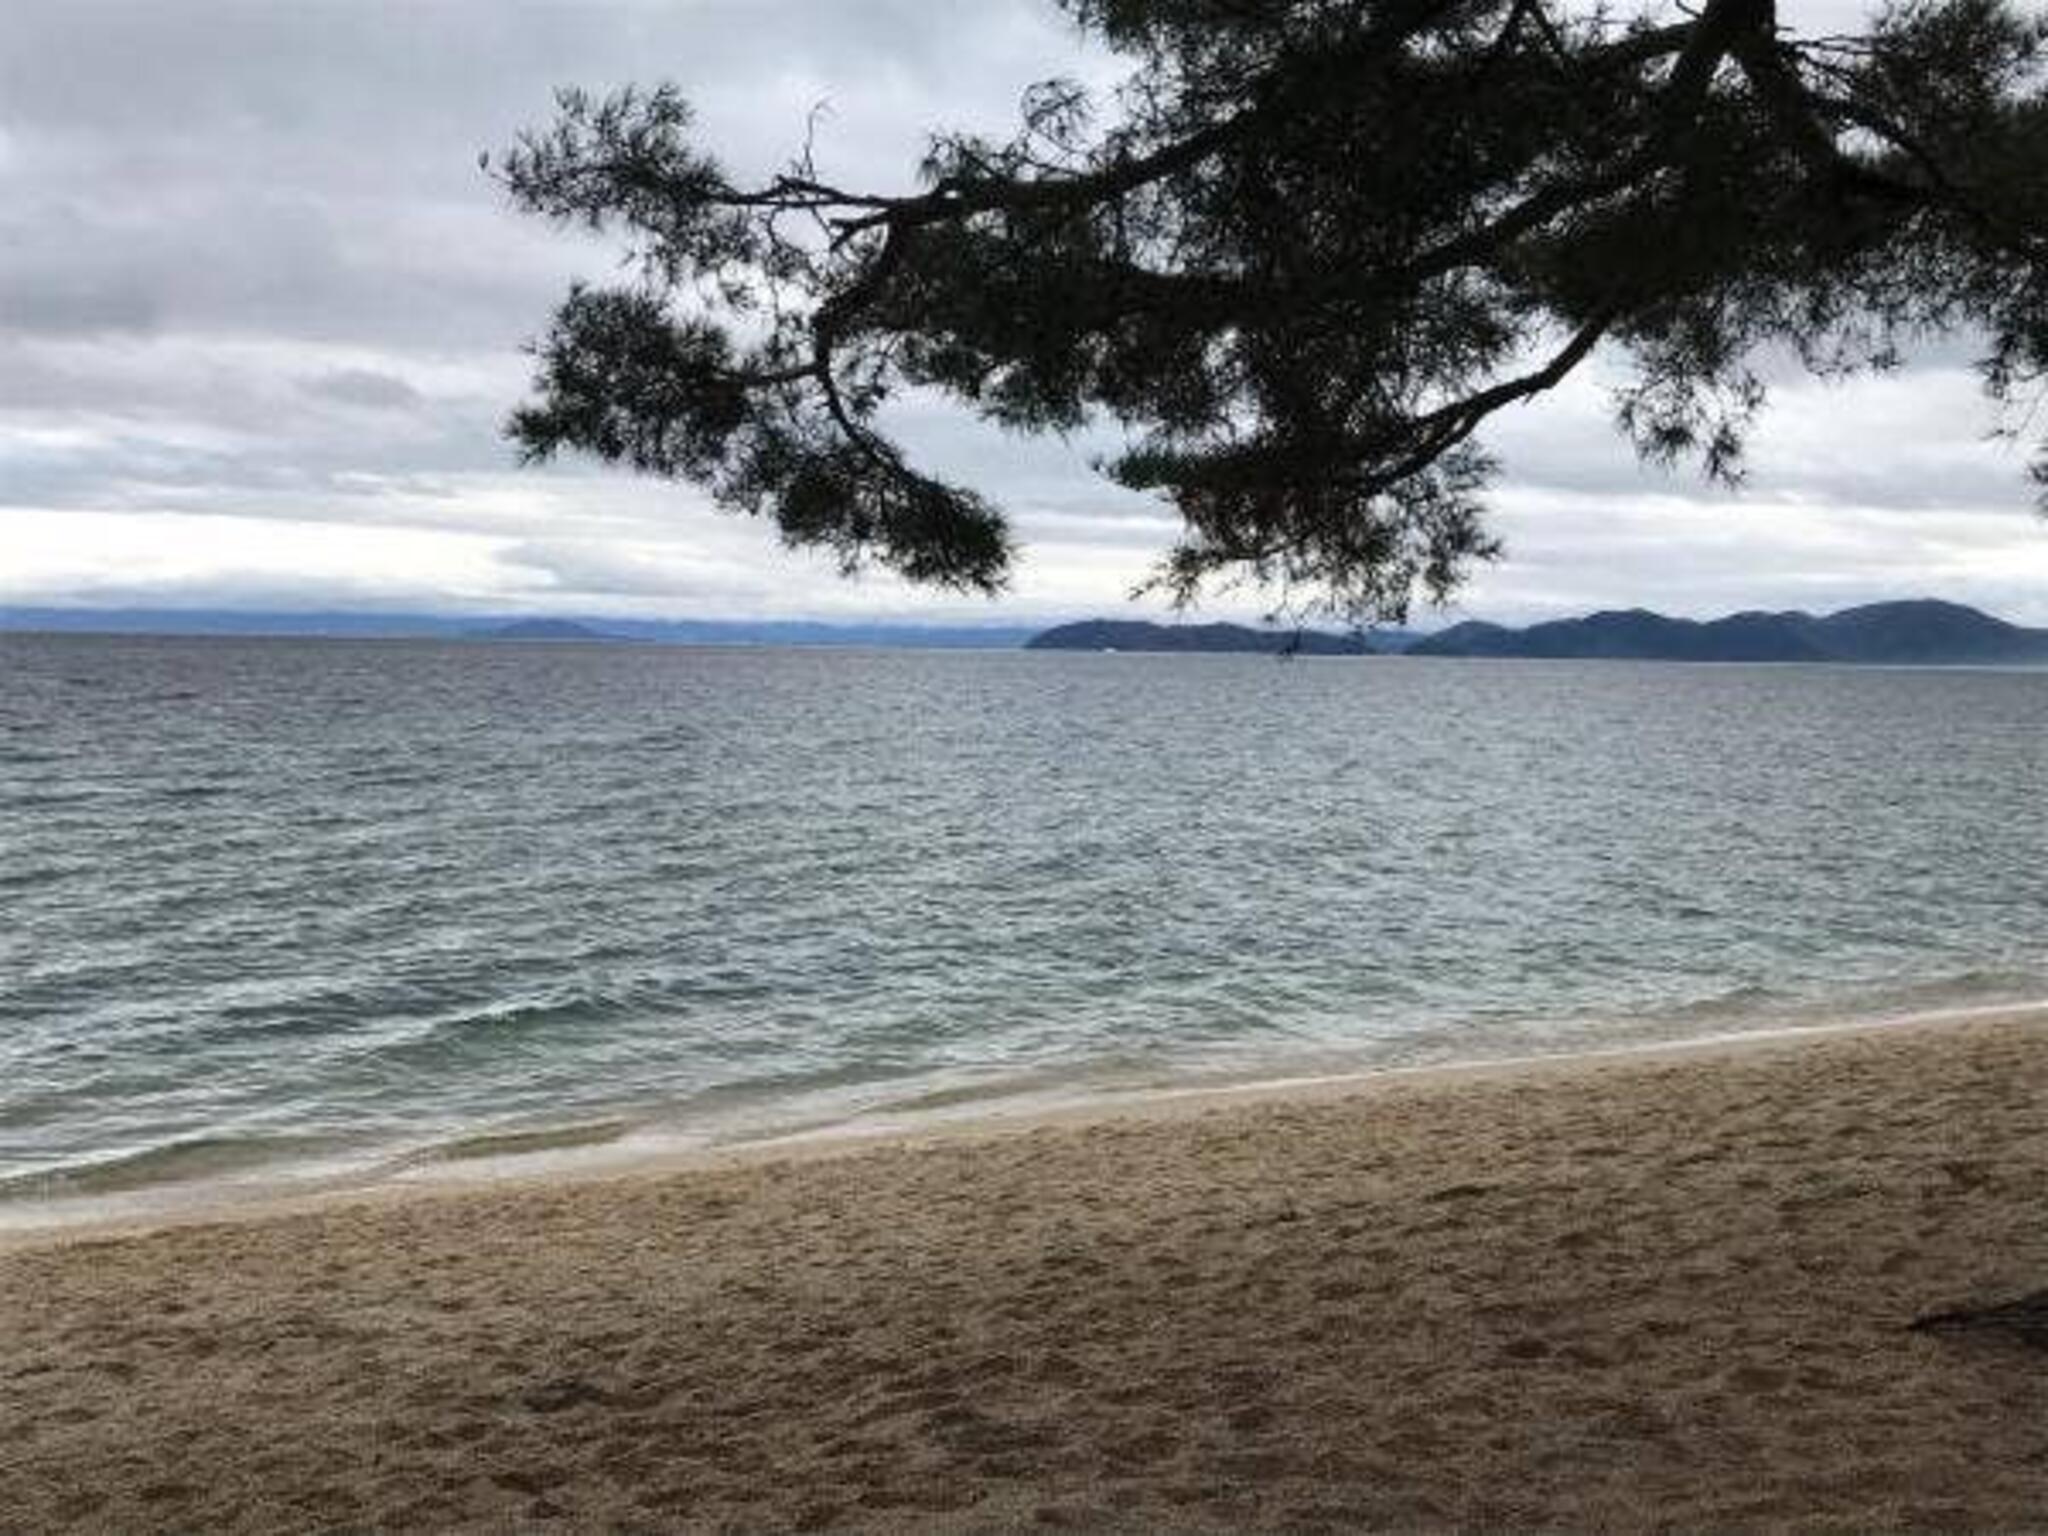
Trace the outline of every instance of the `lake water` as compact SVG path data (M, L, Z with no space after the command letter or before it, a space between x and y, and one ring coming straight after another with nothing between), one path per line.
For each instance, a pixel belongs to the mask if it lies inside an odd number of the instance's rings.
M1167 1084L1515 1055L2048 997L2048 673L1792 667L67 637L0 636L0 1217L199 1180L386 1175L424 1163L551 1144L682 1145Z

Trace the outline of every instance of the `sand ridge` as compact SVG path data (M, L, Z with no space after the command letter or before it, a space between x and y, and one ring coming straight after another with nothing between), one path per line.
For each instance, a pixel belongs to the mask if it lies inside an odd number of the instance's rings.
M491 1187L28 1247L0 1256L0 1529L382 1528L837 1529L1528 1527L1862 1529L2031 1526L2048 1506L2048 1356L2001 1340L1906 1333L1919 1311L2048 1285L2048 1028L2032 1018L1789 1040L1738 1053L1609 1058L1585 1069L1448 1076L811 1157L588 1182Z

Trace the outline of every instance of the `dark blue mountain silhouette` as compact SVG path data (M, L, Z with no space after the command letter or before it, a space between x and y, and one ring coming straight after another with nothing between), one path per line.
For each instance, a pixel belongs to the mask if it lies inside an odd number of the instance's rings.
M487 640L541 641L611 641L618 637L571 620L548 618L527 618L469 632L471 638Z
M2017 626L1960 604L1922 599L1863 605L1820 618L1803 612L1745 612L1706 622L1676 619L1644 610L1610 611L1518 629L1477 622L1462 623L1416 642L1408 650L1412 655L1720 661L1814 661L1932 665L2048 663L2048 631Z

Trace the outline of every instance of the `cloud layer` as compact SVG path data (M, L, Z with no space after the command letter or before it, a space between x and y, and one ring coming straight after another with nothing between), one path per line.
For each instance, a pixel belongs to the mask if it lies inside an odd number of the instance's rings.
M704 137L738 169L764 171L786 160L820 103L819 154L846 182L901 186L929 129L1005 126L1025 85L1052 73L1106 80L1112 71L1047 0L604 0L600 3L273 4L260 0L13 0L0 65L0 602L413 607L689 616L911 616L996 622L1117 610L1173 532L1168 510L1102 483L1081 445L1009 439L934 401L907 401L898 425L933 467L980 485L1013 513L1027 549L1013 594L995 604L926 594L781 551L765 528L712 513L694 491L574 466L522 472L498 432L526 382L520 350L573 277L605 277L614 253L508 213L475 158L547 117L553 88L674 79L697 106ZM1641 470L1614 432L1597 372L1501 422L1490 443L1506 466L1495 501L1510 557L1480 576L1464 606L1503 619L1637 602L1688 614L1933 592L2048 623L2048 545L2011 450L1991 441L1963 349L1948 348L1894 377L1838 387L1789 382L1753 446L1753 478L1739 498ZM1831 2L1799 18L1852 26L1857 8ZM1255 594L1218 598L1218 611L1259 612Z

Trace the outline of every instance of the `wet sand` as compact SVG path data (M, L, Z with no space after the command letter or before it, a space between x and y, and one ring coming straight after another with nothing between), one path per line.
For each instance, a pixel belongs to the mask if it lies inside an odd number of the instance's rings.
M1906 1332L1918 1312L2048 1287L2048 1022L2014 1017L1177 1101L1122 1112L617 1177L382 1194L147 1231L18 1237L0 1257L0 1529L839 1529L1529 1527L1874 1529L2039 1526L2048 1510L2048 1353L2003 1338Z

